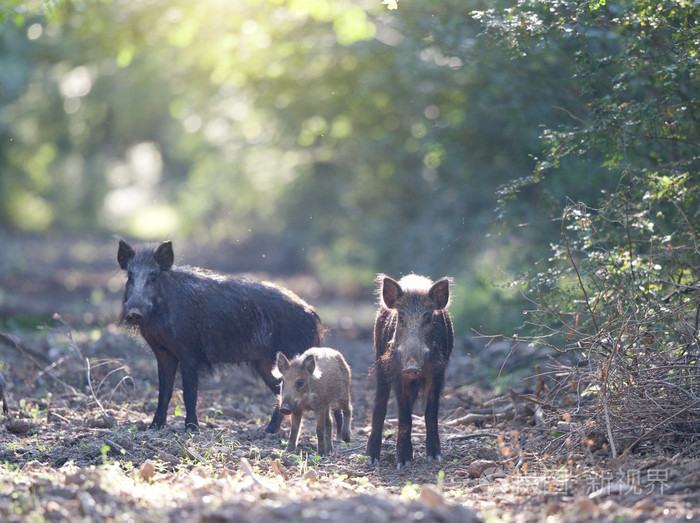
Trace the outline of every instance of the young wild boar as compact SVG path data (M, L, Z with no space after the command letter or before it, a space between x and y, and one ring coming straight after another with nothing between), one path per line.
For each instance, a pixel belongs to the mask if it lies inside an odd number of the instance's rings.
M350 442L351 418L350 387L351 371L342 354L334 349L313 347L290 361L281 351L277 355L277 362L273 374L282 380L280 399L279 403L281 414L292 414L292 423L287 450L293 452L297 445L302 416L305 411L314 411L316 415L316 432L318 443L318 454L323 455L332 451L332 432L331 409L339 409L343 414L336 416L338 435L346 442Z
M163 242L154 249L143 248L136 251L123 240L119 242L118 261L128 278L123 299L121 321L138 328L156 356L159 382L158 405L150 428L161 428L166 424L167 410L172 394L177 368L181 370L184 402L186 411L185 427L189 430L198 431L198 422L196 413L198 374L201 369L209 370L215 365L249 363L274 393L279 394L279 380L271 374L277 352L292 356L321 343L324 328L314 309L290 291L271 284L221 275L195 268L173 266L174 256L171 242ZM266 431L277 432L282 418L276 406Z
M444 385L444 375L454 344L453 326L447 308L450 296L450 280L446 277L434 283L427 278L415 275L406 276L398 282L386 275L379 275L376 280L379 297L379 309L376 317L374 330L375 362L372 370L376 378L376 387L371 434L368 441L366 453L370 458L370 463L375 463L379 460L384 422L391 388L395 390L398 404L397 469L413 459L411 433L413 405L420 391L424 390L425 402L426 446L428 461L441 459L437 422L440 395Z

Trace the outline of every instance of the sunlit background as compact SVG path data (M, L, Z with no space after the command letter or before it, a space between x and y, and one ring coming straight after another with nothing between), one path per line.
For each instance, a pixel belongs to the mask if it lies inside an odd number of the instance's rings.
M28 234L81 233L100 234L108 244L115 234L136 240L175 239L215 251L222 246L263 259L267 271L312 273L322 283L355 292L367 292L377 271L398 276L412 272L456 278L453 311L462 330L502 331L521 323L523 305L512 281L522 269L547 256L565 198L591 200L617 181L596 165L569 162L559 175L523 190L505 215L497 191L505 183L531 174L543 147L543 126L554 128L585 107L571 73L571 51L565 44L536 47L519 60L480 34L485 30L471 12L511 2L468 0L415 0L383 4L377 0L193 0L17 2L3 1L0 40L0 220L4 229Z

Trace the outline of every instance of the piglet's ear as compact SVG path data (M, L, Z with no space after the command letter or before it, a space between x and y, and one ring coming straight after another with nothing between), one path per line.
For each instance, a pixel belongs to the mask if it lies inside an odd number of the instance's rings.
M162 271L168 271L172 267L174 260L174 255L171 241L165 241L158 246L155 251L154 254L156 262Z
M304 358L304 359L302 363L303 368L311 375L313 374L316 369L316 362L314 357L311 353Z
M135 256L135 252L132 247L127 244L124 240L120 240L119 243L118 255L117 257L119 265L121 269L126 270L129 263Z
M435 303L435 310L442 310L448 306L450 297L450 290L449 288L450 282L449 278L442 278L433 284L429 292L429 296Z
M284 373L286 373L289 367L289 361L286 357L282 352L277 352L276 365L272 372L275 377L281 378Z
M403 291L400 285L393 279L385 275L381 281L381 298L385 307L391 309L395 308L396 301L403 295Z

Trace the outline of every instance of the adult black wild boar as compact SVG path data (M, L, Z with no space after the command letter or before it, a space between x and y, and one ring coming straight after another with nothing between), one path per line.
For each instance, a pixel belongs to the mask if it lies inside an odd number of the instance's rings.
M167 410L172 395L176 372L180 367L186 413L185 425L188 430L199 430L196 412L198 376L199 370L209 370L217 364L249 363L274 393L279 395L279 380L271 374L278 351L292 357L322 343L323 327L318 316L311 306L290 291L272 284L217 274L197 268L173 266L174 256L171 241L163 242L155 248L134 249L122 240L119 244L118 261L128 278L123 299L121 321L138 328L156 356L159 381L158 405L150 428L161 428L166 424ZM265 430L276 433L282 418L277 405Z
M371 432L366 451L371 463L376 463L380 455L383 428L391 387L395 390L398 403L397 468L405 465L414 458L411 439L412 409L419 392L424 389L425 403L426 446L428 460L441 460L440 444L437 425L440 396L444 385L445 372L454 344L453 326L447 308L450 296L450 280L446 277L434 283L427 278L415 275L406 276L398 282L387 276L380 274L376 280L379 297L379 309L376 317L374 330L375 360L373 371L376 378L376 389Z

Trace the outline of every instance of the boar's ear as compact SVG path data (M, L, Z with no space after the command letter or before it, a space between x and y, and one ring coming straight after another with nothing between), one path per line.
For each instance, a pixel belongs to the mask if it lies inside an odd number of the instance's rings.
M390 309L395 308L396 301L403 295L403 291L398 283L393 279L387 276L383 276L381 283L381 298L385 307Z
M316 362L314 357L313 354L308 354L304 359L302 363L302 367L311 375L313 375L316 369Z
M118 257L117 255L119 265L121 269L126 270L129 262L134 258L135 252L132 247L127 244L124 240L120 240L119 243Z
M450 282L449 278L443 278L434 283L429 292L429 296L435 303L435 310L441 310L447 307L450 297L450 292L449 288Z
M172 267L174 260L174 255L171 241L165 241L159 245L156 249L154 254L156 262L162 271L168 271Z

